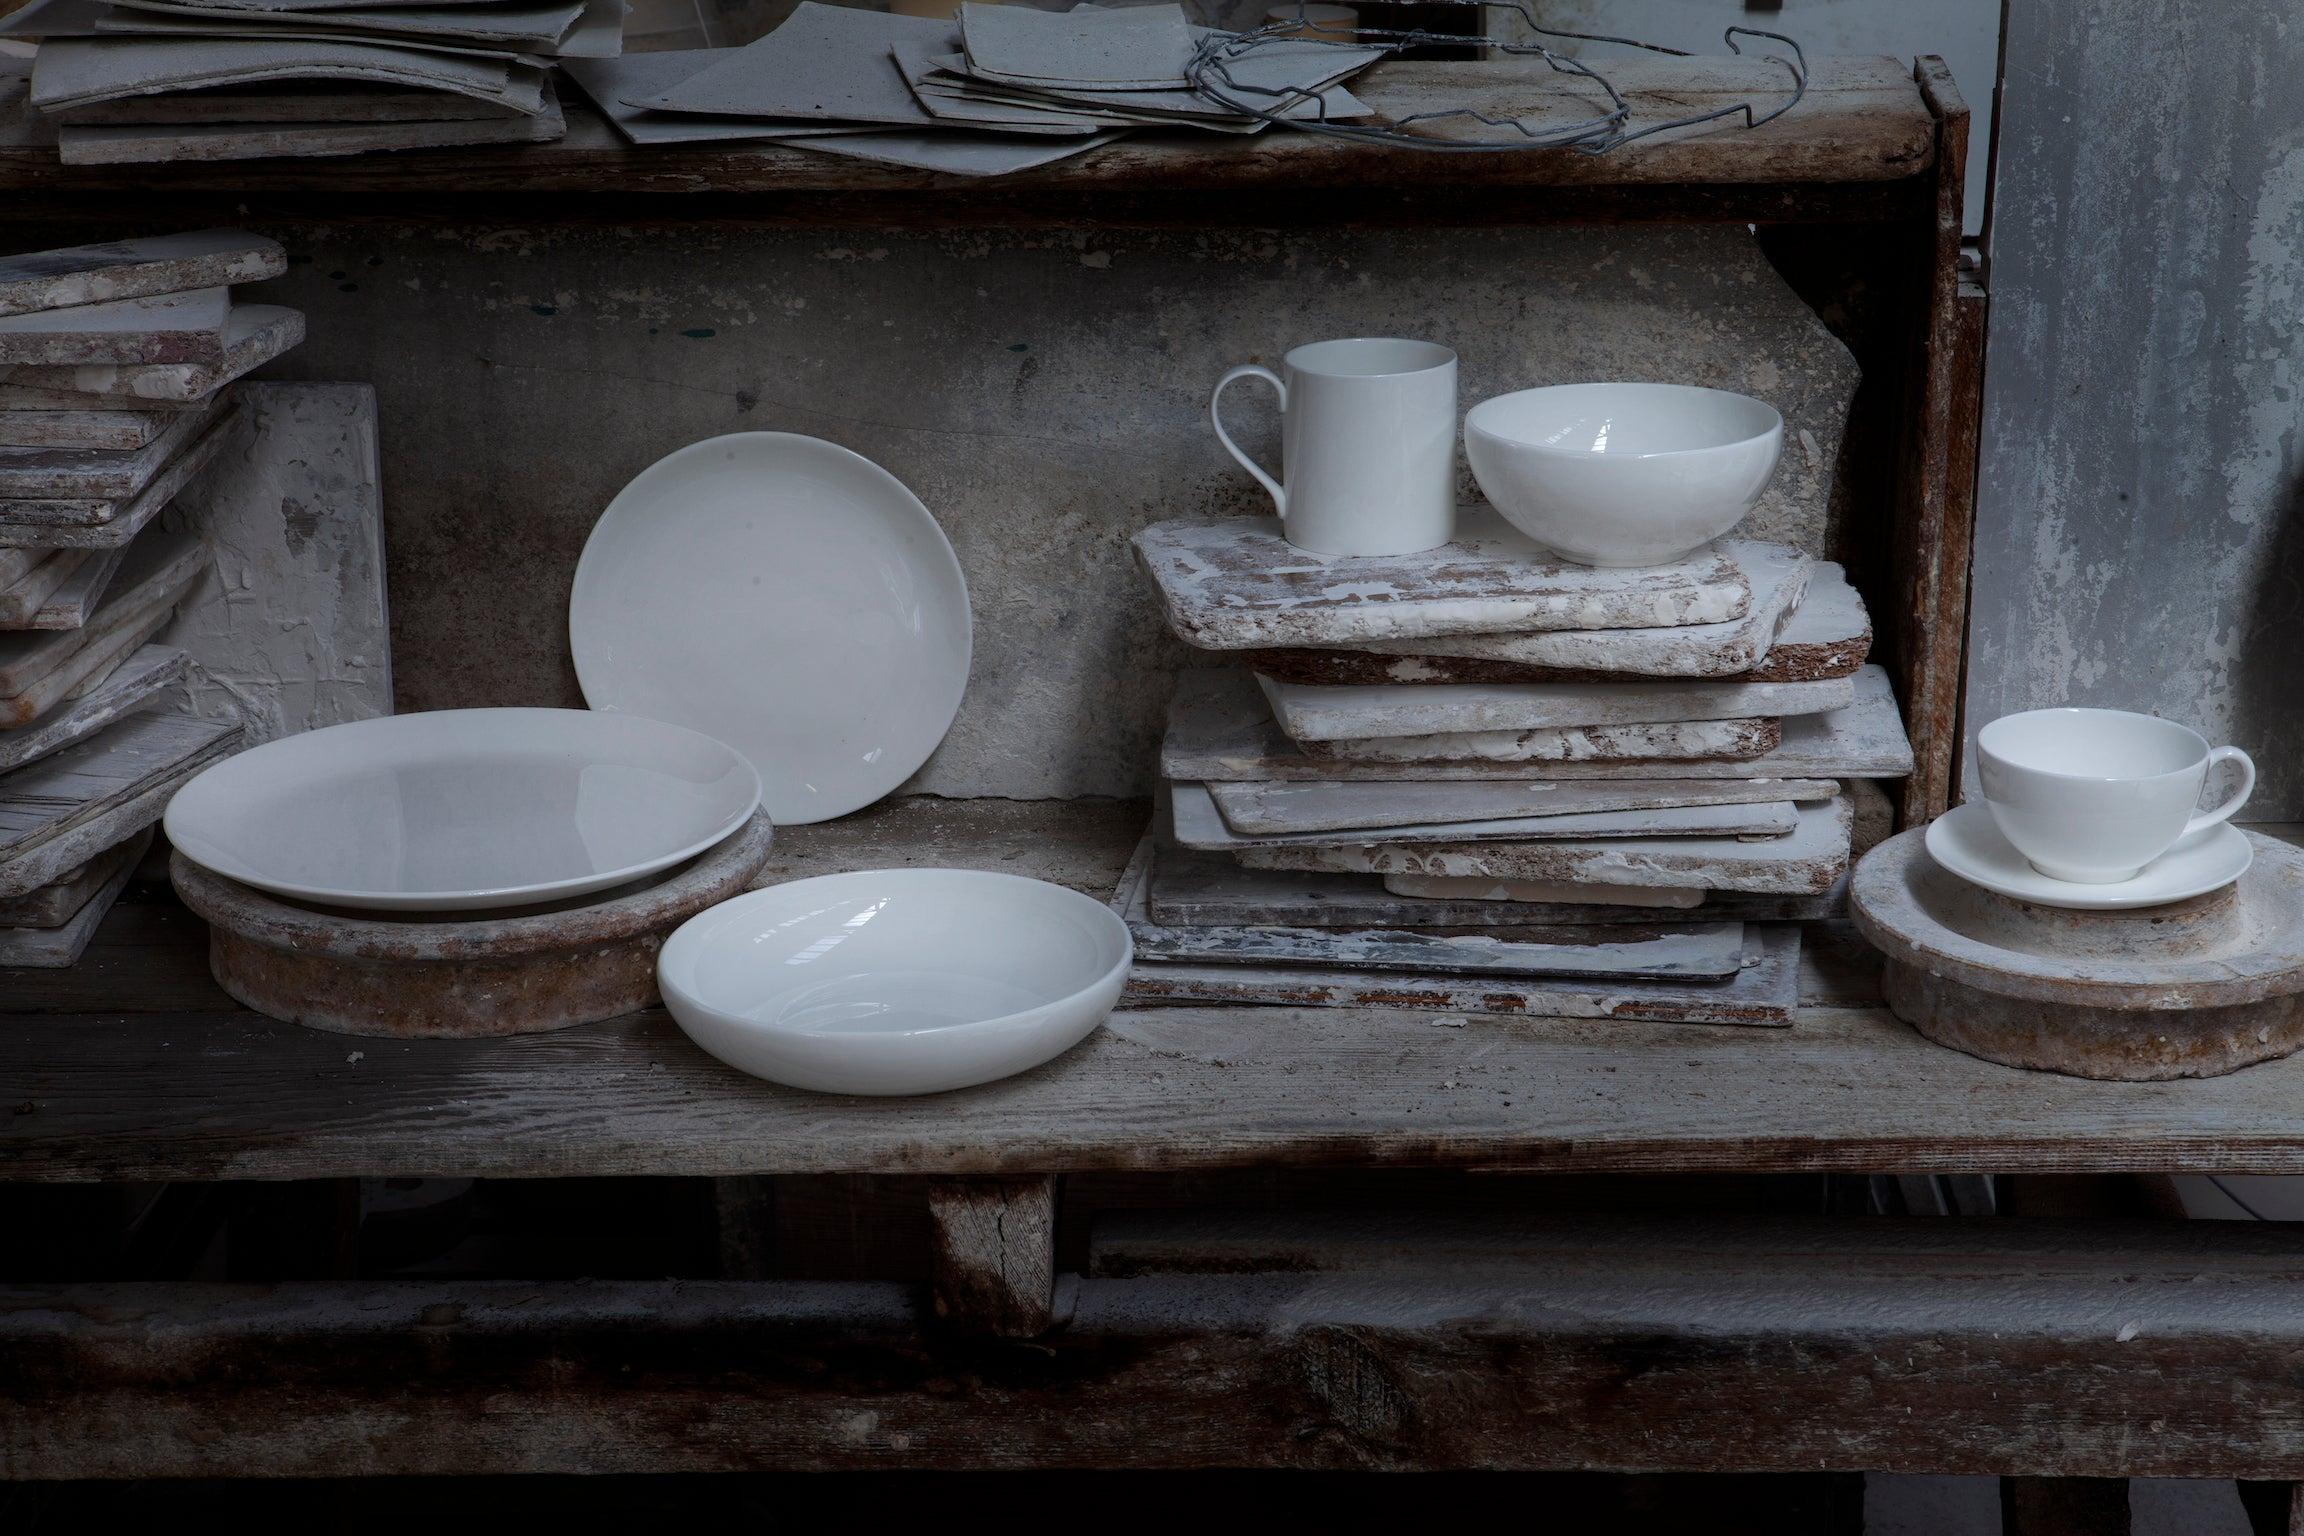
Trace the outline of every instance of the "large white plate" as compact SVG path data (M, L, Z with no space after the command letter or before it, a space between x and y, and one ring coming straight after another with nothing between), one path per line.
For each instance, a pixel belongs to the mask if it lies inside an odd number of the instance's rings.
M456 911L544 902L591 893L662 871L716 844L745 824L758 804L758 777L739 751L700 732L649 719L579 710L507 708L431 712L355 722L276 740L202 772L173 798L164 816L168 838L189 859L223 876L293 899L325 905L385 910Z
M579 682L592 708L650 716L700 729L743 750L760 772L765 807L779 824L813 824L861 808L891 793L927 760L952 724L966 686L972 648L968 594L960 567L934 517L902 483L870 461L834 444L790 433L744 433L710 439L673 453L643 472L616 497L593 529L577 569L570 605L570 640Z

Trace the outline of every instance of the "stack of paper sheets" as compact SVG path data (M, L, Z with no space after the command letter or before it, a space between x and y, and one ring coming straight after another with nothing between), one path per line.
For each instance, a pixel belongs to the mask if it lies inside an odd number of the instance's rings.
M0 24L0 35L43 39L32 74L31 104L57 123L63 161L76 164L334 155L445 145L545 142L566 133L550 77L555 60L618 55L626 0L37 0Z
M1194 89L1187 75L1197 50L1216 34L1190 26L1174 3L1115 9L1083 4L1061 14L1019 5L964 4L956 22L804 2L780 28L747 47L571 61L568 72L628 138L641 144L713 140L774 140L821 152L955 174L996 176L1084 152L1136 128L1185 128L1241 135L1266 127L1265 119L1226 107ZM1348 118L1367 115L1341 82L1381 57L1383 49L1281 40L1229 66L1234 87L1245 80L1272 94L1255 98L1279 116Z

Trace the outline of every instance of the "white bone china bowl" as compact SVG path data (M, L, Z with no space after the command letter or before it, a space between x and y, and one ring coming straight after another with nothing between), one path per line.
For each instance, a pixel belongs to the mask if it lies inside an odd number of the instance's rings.
M606 889L661 872L719 843L745 825L759 803L759 777L741 752L700 732L647 718L566 709L496 708L429 712L353 722L280 739L230 758L197 776L174 797L164 816L168 838L188 859L220 875L278 895L316 904L378 910L463 911L553 901Z
M1115 1006L1133 957L1132 940L1122 920L1102 903L1060 886L1012 875L956 869L900 869L851 872L786 883L741 895L687 921L667 940L657 962L660 991L677 1024L707 1053L742 1072L794 1087L843 1095L934 1094L1004 1078L1051 1060L1093 1032Z
M1488 399L1469 411L1464 426L1465 455L1482 493L1513 526L1569 561L1606 568L1660 565L1681 560L1736 526L1760 497L1779 459L1784 424L1777 409L1749 396L1694 386L1634 383L1592 383L1535 388Z

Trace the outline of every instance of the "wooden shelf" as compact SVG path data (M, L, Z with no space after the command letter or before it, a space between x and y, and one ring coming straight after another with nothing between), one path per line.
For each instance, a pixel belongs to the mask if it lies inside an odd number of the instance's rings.
M12 1113L0 1117L0 1178L53 1181L381 1176L720 1175L832 1171L933 1174L1340 1165L1632 1170L2304 1171L2304 1058L2197 1083L2105 1084L1999 1068L1929 1044L1873 1005L1865 954L1813 930L1807 991L1814 1004L1791 1030L1518 1020L1342 1010L1156 1008L1127 1011L1069 1056L1021 1078L935 1099L874 1101L809 1096L745 1078L704 1057L659 1013L548 1035L475 1042L396 1042L318 1034L235 1010L206 980L200 924L169 904L118 910L83 966L68 973L1 972L0 1071ZM885 864L953 862L1039 875L1102 894L1114 882L1146 816L1135 804L910 801L834 825L785 832L773 879Z
M1670 204L1684 218L1689 202L1713 196L1723 217L1870 218L1923 183L1936 153L1936 123L1907 63L1884 57L1815 58L1806 100L1779 120L1752 131L1725 121L1600 155L1563 150L1439 156L1280 130L1245 138L1149 133L1025 174L977 181L906 171L794 149L760 145L630 146L570 87L564 88L569 135L557 144L390 153L348 158L86 167L61 164L50 127L28 108L21 62L0 60L0 190L27 216L41 205L116 194L292 196L374 207L380 198L515 198L524 210L550 199L554 217L596 218L628 198L797 198L818 214L843 198L861 199L864 212L896 193L907 207L942 201L990 210L1039 198L1054 213L1082 199L1175 198L1174 217L1277 216L1292 197L1317 196L1328 217L1384 217L1395 205L1444 202L1458 218L1520 221L1574 211ZM1592 84L1529 59L1481 63L1395 63L1375 67L1354 88L1378 112L1392 118L1466 103L1535 120L1586 121L1604 99ZM1787 73L1766 59L1623 57L1607 67L1641 120L1654 121L1747 100L1770 104L1784 97ZM1442 123L1435 134L1486 131Z

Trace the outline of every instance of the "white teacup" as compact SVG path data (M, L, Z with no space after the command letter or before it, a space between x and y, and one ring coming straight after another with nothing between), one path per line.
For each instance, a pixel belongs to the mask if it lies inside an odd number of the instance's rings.
M1219 380L1211 395L1209 416L1223 445L1271 494L1288 542L1307 551L1335 555L1392 555L1419 552L1447 543L1454 537L1457 356L1451 349L1428 341L1355 337L1308 344L1286 353L1280 375L1253 363L1231 369ZM1282 473L1277 480L1245 454L1224 428L1218 408L1226 387L1243 378L1258 378L1277 393L1282 411Z
M2111 884L2131 879L2185 836L2226 820L2245 804L2256 783L2253 761L2236 746L2212 747L2198 732L2155 716L2105 709L2060 708L2025 712L1992 721L1978 735L1983 796L2001 833L2042 875L2079 884ZM2238 790L2213 811L2199 812L2198 802L2211 766L2233 762L2241 772Z

